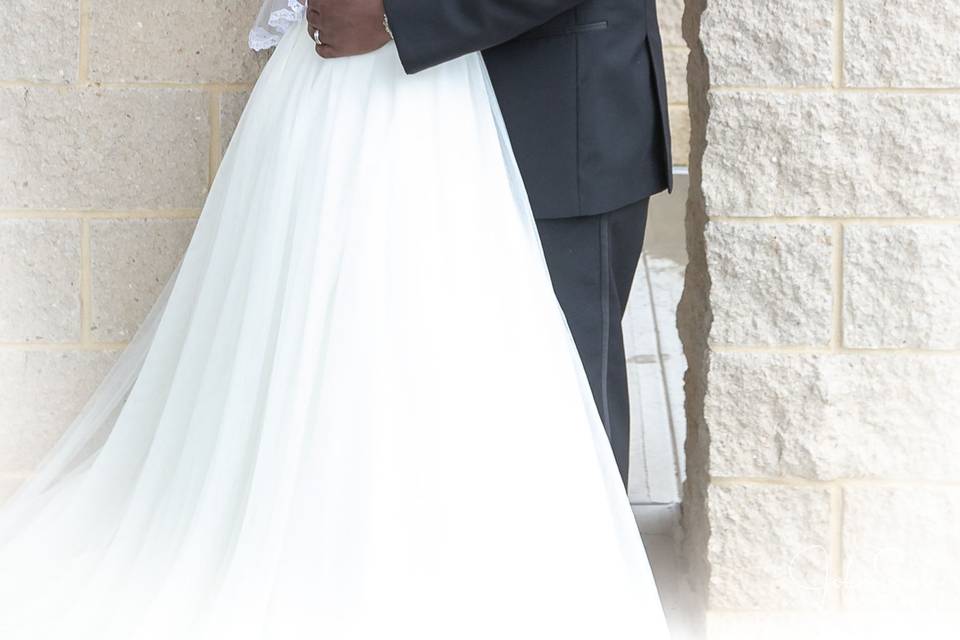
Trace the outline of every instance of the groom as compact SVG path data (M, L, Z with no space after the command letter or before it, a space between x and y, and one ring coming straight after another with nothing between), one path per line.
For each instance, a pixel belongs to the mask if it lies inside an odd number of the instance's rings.
M537 222L554 287L574 337L624 482L627 478L629 445L629 403L621 321L641 252L649 196L672 186L672 177L665 82L655 0L310 0L307 13L310 35L319 41L316 52L323 57L340 57L368 53L394 39L403 67L412 74L471 52L482 50Z

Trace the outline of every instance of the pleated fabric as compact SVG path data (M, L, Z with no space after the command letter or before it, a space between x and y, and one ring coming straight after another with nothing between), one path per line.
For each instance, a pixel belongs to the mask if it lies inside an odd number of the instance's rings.
M223 161L184 259L137 336L37 473L0 512L0 636L6 640L313 639L665 639L662 610L645 554L572 339L552 291L533 219L481 57L473 54L410 77L404 74L392 44L370 55L327 62L317 57L304 27L289 31L264 70Z

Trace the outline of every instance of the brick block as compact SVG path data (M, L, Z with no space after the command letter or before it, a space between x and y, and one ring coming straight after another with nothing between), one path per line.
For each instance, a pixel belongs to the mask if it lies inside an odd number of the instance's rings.
M0 221L0 342L69 342L79 340L81 307L80 294L80 222L76 220L9 219Z

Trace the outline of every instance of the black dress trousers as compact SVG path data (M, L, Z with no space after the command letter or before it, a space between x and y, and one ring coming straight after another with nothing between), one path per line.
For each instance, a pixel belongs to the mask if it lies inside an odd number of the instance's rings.
M563 218L544 218L537 221L546 260L557 297L565 314L580 355L602 420L608 435L625 486L629 467L630 425L628 383L621 322L643 247L649 198L613 211L598 215Z

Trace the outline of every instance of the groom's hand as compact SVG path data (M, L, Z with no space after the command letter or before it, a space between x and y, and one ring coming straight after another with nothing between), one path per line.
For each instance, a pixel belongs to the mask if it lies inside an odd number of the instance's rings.
M316 46L317 53L323 58L336 58L364 54L380 48L389 41L390 37L384 25L384 11L383 0L308 0L307 5L307 20L310 37L323 43Z

